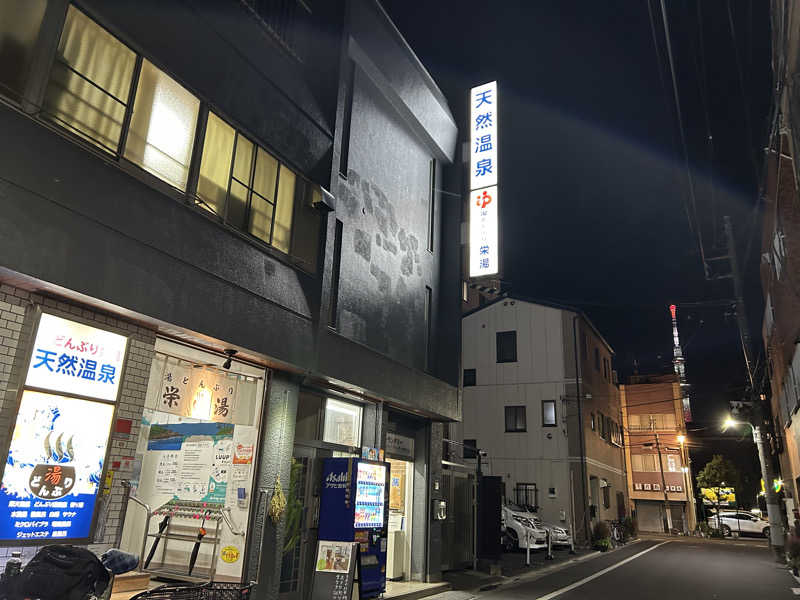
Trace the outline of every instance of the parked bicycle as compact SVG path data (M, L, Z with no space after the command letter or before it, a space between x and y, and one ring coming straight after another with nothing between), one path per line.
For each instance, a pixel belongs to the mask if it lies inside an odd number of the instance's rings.
M625 545L626 541L626 538L624 526L621 521L616 520L610 522L611 541L613 546L617 547Z

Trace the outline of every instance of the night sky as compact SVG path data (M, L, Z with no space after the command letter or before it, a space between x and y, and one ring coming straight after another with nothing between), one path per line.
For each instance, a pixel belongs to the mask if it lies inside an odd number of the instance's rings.
M731 279L707 281L702 270L698 234L707 257L725 254L722 215L732 216L740 261L746 263L747 311L757 354L763 356L761 337L762 297L758 272L761 239L758 193L771 97L769 3L749 0L669 0L666 4L695 200L692 208L675 110L659 0L650 0L656 43L646 0L591 1L503 1L445 0L413 3L406 0L381 0L385 8L446 95L459 125L464 128L467 89L496 78L501 99L501 214L505 261L504 278L517 293L577 306L585 310L616 351L615 366L622 382L632 373L671 372L672 344L668 304L676 302L695 419L689 427L695 473L715 453L723 453L743 465L750 489L740 496L752 496L758 480L757 457L749 436L723 435L718 430L729 400L741 397L746 376L735 319L726 303L733 297ZM725 261L711 264L720 274L727 270Z

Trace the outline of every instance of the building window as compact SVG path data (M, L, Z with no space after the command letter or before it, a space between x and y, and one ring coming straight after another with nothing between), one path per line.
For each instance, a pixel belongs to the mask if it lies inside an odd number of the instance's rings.
M478 455L477 440L475 439L464 439L463 454L463 459L477 459Z
M548 490L548 497L551 498L556 498L557 496L557 489L554 487L549 487Z
M335 329L338 325L338 307L339 285L341 262L342 239L343 231L343 222L337 219L335 225L334 252L332 270L331 293L329 308L329 326Z
M362 406L329 398L326 400L325 411L323 441L336 444L354 447L360 447L361 434Z
M595 347L594 351L594 355L595 369L599 372L601 368L600 363L600 356L599 349Z
M542 400L542 425L545 427L552 427L556 426L556 405L555 400Z
M516 331L496 332L496 353L497 357L496 362L500 363L517 362L517 354Z
M134 52L73 6L69 6L47 87L43 105L42 116L64 127L100 148L114 154L118 153L123 126L126 116L137 57Z
M429 187L428 210L428 250L433 253L434 247L435 213L435 201L436 195L435 191L436 183L436 159L430 159L429 164Z
M609 363L608 359L604 357L603 360L603 366L604 378L607 382L610 378L610 374Z
M47 4L47 0L1 0L0 5L0 92L18 102L23 98L35 52L36 45Z
M476 385L476 369L464 369L463 374L463 387L470 387Z
M127 159L178 189L185 191L194 142L200 103L198 99L145 59L141 67L124 154Z
M208 117L197 190L198 204L221 218L234 227L247 232L284 253L300 258L307 270L316 270L318 242L321 219L312 206L314 194L322 194L317 187L302 179L265 150L254 143L211 111Z
M433 338L432 311L432 289L426 285L425 290L425 314L426 336L426 347L425 362L426 368L429 372L433 370L433 348L432 350Z
M607 480L601 478L601 484L603 500L603 505L604 509L610 508L610 487Z
M538 489L535 483L517 483L514 489L514 498L517 505L529 511L534 512L538 510Z
M526 406L505 406L505 432L527 432L526 421Z

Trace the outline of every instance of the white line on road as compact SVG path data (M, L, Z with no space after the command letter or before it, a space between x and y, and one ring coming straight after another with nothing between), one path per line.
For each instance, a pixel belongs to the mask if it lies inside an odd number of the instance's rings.
M543 596L538 597L537 600L551 600L605 574L665 544L669 543L669 541L664 541L617 563L593 574L583 579Z

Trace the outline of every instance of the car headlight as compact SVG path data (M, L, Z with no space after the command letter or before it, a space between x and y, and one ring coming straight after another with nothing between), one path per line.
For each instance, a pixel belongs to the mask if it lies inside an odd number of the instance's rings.
M522 525L529 528L534 528L533 524L532 523L528 518L519 516L517 515L512 515L513 519Z

